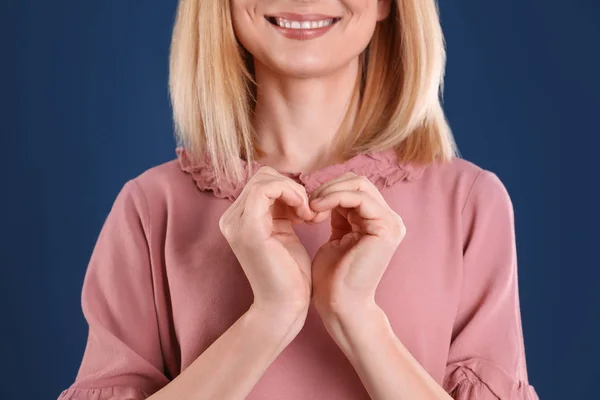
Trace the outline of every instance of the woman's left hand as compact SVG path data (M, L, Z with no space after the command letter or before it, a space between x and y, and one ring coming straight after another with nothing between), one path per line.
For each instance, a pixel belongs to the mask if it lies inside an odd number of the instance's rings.
M393 255L407 232L401 217L390 208L379 191L368 178L349 172L321 186L311 194L310 205L317 214L313 221L323 220L325 215L331 214L331 237L317 252L312 263L312 301L322 318L347 313L359 307L371 306L375 304L374 296L377 287Z

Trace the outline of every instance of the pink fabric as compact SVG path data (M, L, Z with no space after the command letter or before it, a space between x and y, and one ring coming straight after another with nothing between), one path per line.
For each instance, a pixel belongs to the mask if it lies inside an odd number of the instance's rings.
M117 197L100 234L87 269L82 294L82 308L89 327L88 343L75 382L58 396L61 400L144 399L161 388L188 366L247 310L252 301L251 287L217 224L220 216L230 206L246 183L216 186L209 163L192 164L183 149L178 149L178 159L159 165L126 183ZM349 170L369 177L404 221L408 232L395 254L379 286L376 299L401 341L437 382L456 400L540 400L528 380L519 305L516 252L512 201L497 175L461 158L423 168L397 162L394 151L358 155L345 163L304 174L287 174L311 190ZM270 366L247 398L251 400L286 399L358 400L370 399L352 366L327 333L315 310L311 308L302 331ZM296 225L296 231L312 257L329 235L328 221L317 225ZM245 165L248 180L260 165Z

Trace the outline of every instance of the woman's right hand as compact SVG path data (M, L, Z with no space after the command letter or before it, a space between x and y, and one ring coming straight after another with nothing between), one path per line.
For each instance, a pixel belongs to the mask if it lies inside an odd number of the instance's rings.
M311 258L297 236L293 228L293 224L311 220L315 215L308 205L308 197L303 186L268 166L262 166L249 181L233 204L224 212L219 221L219 228L230 245L249 281L253 291L255 308L277 314L282 313L299 315L306 312L310 304L311 292Z

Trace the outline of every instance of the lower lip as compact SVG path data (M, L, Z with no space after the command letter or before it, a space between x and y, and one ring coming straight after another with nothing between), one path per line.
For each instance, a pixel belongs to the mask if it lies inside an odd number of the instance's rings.
M271 22L267 21L272 27L284 36L291 39L300 40L307 40L316 38L321 36L328 32L332 27L336 25L339 20L327 26L322 27L318 28L304 29L295 29L282 27L278 25L272 24Z

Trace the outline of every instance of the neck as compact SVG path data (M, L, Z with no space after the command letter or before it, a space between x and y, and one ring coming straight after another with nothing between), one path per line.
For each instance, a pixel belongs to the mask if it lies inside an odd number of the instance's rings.
M356 104L350 105L359 70L357 58L347 66L326 76L310 78L292 78L278 75L255 60L255 73L258 86L253 125L257 135L258 146L265 154L257 160L264 165L268 165L282 172L310 171L344 161L339 154L340 149L334 147L334 143L340 132L341 125L350 106L350 122L353 122Z

